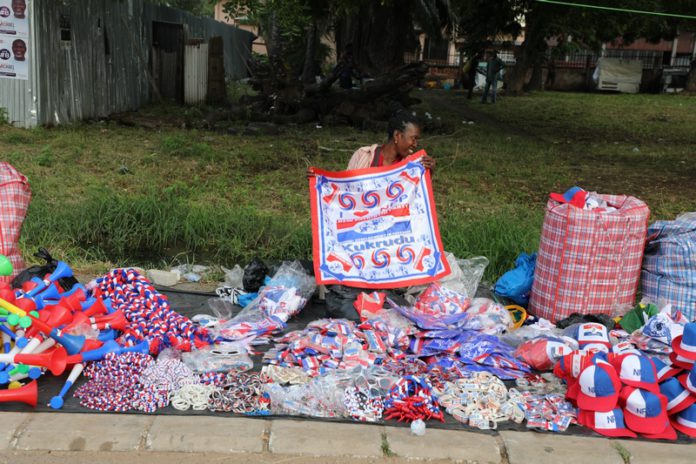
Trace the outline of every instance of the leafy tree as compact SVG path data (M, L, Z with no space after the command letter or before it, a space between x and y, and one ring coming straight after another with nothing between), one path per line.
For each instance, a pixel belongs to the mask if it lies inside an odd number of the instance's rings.
M214 16L214 7L216 2L209 0L156 0L156 3L187 11L199 16Z
M352 44L356 61L360 69L371 74L378 74L403 64L404 51L416 49L417 43L417 29L424 30L432 36L443 34L451 24L450 0L230 0L225 7L227 13L233 16L245 15L258 25L269 49L269 59L291 75L299 74L297 64L284 63L278 55L293 56L290 51L300 48L305 51L301 74L305 82L311 82L314 74L309 71L316 66L316 44L322 35L333 29L338 50L344 50L347 44Z
M351 13L338 18L335 30L337 49L344 49L348 43L352 45L357 63L363 71L373 74L378 74L403 64L404 52L415 50L418 46L418 31L427 32L429 37L436 38L446 35L452 30L453 20L453 11L449 0L376 0L364 1Z
M264 38L275 81L293 82L297 76L302 75L305 82L313 81L316 64L319 39L328 29L331 17L340 2L329 0L231 0L224 5L225 13L231 17L246 17L248 21L258 26L260 35Z
M516 51L517 64L511 71L507 79L508 89L513 94L522 91L529 69L533 69L530 88L538 88L541 82L541 68L549 37L563 37L567 43L576 43L584 48L598 51L604 43L620 38L627 44L642 36L654 41L663 38L672 39L679 27L696 29L693 22L671 17L573 7L544 3L533 0L457 0L453 5L458 18L458 29L467 38L470 50L480 49L495 38L508 35L516 38L524 30L524 42ZM618 8L687 14L694 13L693 0L585 0L581 3Z

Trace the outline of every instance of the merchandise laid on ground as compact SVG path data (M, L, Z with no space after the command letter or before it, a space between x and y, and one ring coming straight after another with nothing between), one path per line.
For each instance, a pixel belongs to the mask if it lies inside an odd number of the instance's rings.
M460 259L442 250L426 173L419 164L408 163L369 177L374 189L350 199L330 173L319 173L313 182L315 268L291 260L269 268L259 259L230 271L214 296L159 288L135 269L118 268L89 282L78 283L69 265L41 251L47 263L16 273L21 257L1 256L0 321L4 350L0 357L0 410L37 410L309 417L322 419L410 425L413 434L422 435L427 426L485 430L516 429L688 442L696 433L696 302L696 213L648 225L648 206L634 197L599 195L576 188L549 198L538 254L520 254L515 268L503 275L491 290L479 286L488 260L483 257ZM386 282L411 282L398 290L387 290ZM420 195L419 203L399 204L409 194ZM410 222L419 214L424 218L417 227ZM418 227L418 237L402 237ZM640 284L643 301L635 301Z

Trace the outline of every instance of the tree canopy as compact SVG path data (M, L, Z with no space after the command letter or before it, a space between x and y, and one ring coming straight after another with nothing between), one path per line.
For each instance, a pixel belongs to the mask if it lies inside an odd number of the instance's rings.
M454 10L457 17L457 30L466 40L466 49L472 53L503 37L519 37L524 31L524 43L515 50L517 62L508 79L508 89L514 93L522 90L529 68L540 69L547 46L547 40L554 37L562 40L564 44L574 44L577 48L598 51L604 43L620 40L624 43L630 43L641 37L651 41L673 38L679 30L696 30L696 21L682 18L633 12L628 10L638 10L657 13L696 14L693 0L582 0L583 5L621 9L628 11L608 10L571 5L547 3L534 0L459 0L454 3ZM540 72L532 73L531 86L540 83Z
M214 7L217 2L210 0L154 0L155 3L187 11L198 16L213 16L214 12Z

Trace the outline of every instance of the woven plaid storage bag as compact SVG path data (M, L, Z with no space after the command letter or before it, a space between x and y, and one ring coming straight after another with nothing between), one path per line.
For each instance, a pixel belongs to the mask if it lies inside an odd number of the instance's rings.
M642 273L642 294L653 302L661 304L670 303L675 308L679 310L690 320L694 320L696 316L696 211L681 216L673 221L657 221L648 228L648 243L645 250Z
M5 255L13 265L13 276L17 274L24 269L25 265L19 250L18 243L21 228L31 197L31 192L26 177L19 172L11 165L5 162L0 162L0 254ZM12 277L0 277L0 281L11 282Z
M638 287L650 208L643 202L631 196L598 195L617 210L611 212L600 210L587 210L552 200L548 201L541 237L529 306L530 311L535 315L555 322L563 319L574 313L587 314L613 314L618 308L633 305Z

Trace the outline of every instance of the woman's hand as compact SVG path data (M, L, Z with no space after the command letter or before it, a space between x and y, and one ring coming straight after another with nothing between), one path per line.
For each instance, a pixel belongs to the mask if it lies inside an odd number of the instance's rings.
M422 156L421 161L421 162L426 169L434 170L434 169L436 162L432 157L426 154Z

